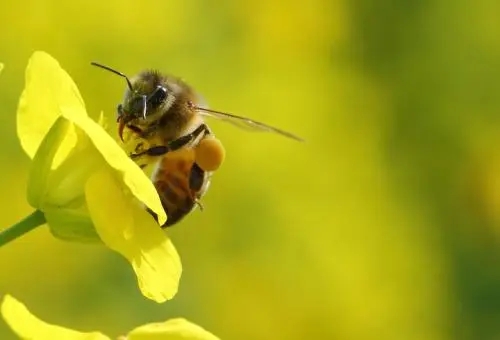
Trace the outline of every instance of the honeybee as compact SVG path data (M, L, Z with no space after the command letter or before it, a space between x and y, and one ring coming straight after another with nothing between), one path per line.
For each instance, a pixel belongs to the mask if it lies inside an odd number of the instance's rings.
M254 120L228 113L212 110L205 106L201 98L189 85L179 78L153 70L144 70L130 80L125 74L102 64L92 62L91 64L111 72L126 79L127 86L122 103L117 106L118 135L123 142L125 132L135 142L134 150L129 155L142 169L152 164L151 179L158 193L167 217L167 221L162 228L171 226L179 222L197 206L201 207L200 200L208 189L213 172L221 165L225 151L203 119L210 117L231 123L237 126L257 131L265 131L275 133L299 141L304 141L293 134ZM148 211L156 218L154 212Z

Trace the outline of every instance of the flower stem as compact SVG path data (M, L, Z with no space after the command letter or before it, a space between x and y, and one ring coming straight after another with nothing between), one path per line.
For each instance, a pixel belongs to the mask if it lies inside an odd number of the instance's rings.
M43 212L37 210L19 222L1 231L0 232L0 247L10 242L34 229L39 226L43 225L46 221Z

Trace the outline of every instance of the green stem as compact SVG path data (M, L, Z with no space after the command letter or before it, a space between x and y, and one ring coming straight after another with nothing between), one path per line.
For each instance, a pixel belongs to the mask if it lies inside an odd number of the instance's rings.
M37 210L19 222L12 226L0 231L0 247L10 242L34 229L46 223L45 217L42 211Z

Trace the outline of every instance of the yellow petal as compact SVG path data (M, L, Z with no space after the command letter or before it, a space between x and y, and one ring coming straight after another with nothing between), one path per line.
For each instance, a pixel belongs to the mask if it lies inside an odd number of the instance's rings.
M77 87L69 76L60 66L57 61L45 52L35 52L30 59L26 70L25 79L26 84L19 101L17 116L17 133L23 148L32 159L42 140L58 117L61 113L61 107L70 107L77 111L79 115L86 116L85 106ZM71 137L67 139L62 147L60 157L64 158L65 156L74 145L76 141L76 134L72 132Z
M27 188L27 199L31 206L35 208L40 208L43 203L46 192L48 189L49 183L48 179L53 163L55 155L60 151L61 144L67 135L71 125L69 121L60 116L50 128L44 137L34 157L31 165Z
M104 113L105 112L101 111L97 120L97 122L104 130L108 131L108 121L106 117L105 118Z
M40 340L109 340L108 337L98 332L84 333L58 326L46 323L33 316L24 305L9 295L6 295L2 301L1 312L6 322L21 339Z
M136 198L156 213L160 224L164 224L167 218L156 189L149 178L144 173L127 155L116 142L98 123L87 117L79 115L78 112L70 108L63 108L63 115L81 129L88 137L99 152L110 166L120 173L125 184Z
M86 187L86 196L88 208L97 232L102 240L107 246L123 255L132 265L138 279L139 287L144 296L158 302L163 302L173 297L177 291L182 269L179 256L172 243L165 233L145 210L134 201L129 198L130 194L120 186L120 182L110 168L97 172L88 180Z
M137 328L128 334L128 340L191 340L218 340L218 337L207 331L201 327L182 318L177 318L168 320L162 323L153 323L144 325Z
M2 63L0 63L0 73L1 73L4 67L4 64Z

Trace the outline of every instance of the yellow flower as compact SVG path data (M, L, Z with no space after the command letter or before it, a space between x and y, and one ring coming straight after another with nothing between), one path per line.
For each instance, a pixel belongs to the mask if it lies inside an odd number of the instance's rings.
M5 295L1 307L1 312L6 322L19 337L20 339L41 340L111 340L111 338L99 332L93 332L85 333L46 323L31 314L24 305L9 295ZM170 340L191 340L217 340L218 338L209 332L198 326L182 318L176 318L163 322L147 324L134 329L125 336L118 339L137 340Z
M52 233L59 238L76 241L101 241L110 248L118 252L130 261L137 276L140 289L145 296L158 302L163 302L176 294L181 272L180 259L172 243L156 222L145 210L143 204L159 215L160 224L167 218L152 182L126 154L100 124L89 118L77 87L69 76L49 54L36 51L30 59L26 72L26 85L20 99L17 115L17 132L23 149L33 160L29 176L27 194L30 205L42 212Z

